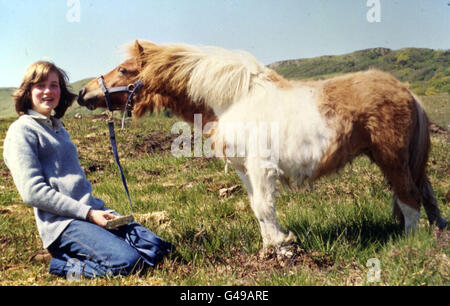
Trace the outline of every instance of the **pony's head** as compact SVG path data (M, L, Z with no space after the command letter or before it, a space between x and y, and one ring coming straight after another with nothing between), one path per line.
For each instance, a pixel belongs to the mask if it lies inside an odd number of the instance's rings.
M180 59L179 53L183 53L184 49L180 46L172 48L155 44L147 41L136 41L128 46L129 58L121 64L103 76L104 84L107 89L135 84L136 80L142 80L143 88L134 95L133 116L138 119L147 112L159 111L163 108L170 108L174 113L189 122L193 122L193 115L199 113L204 115L204 123L216 120L214 111L201 101L194 103L186 93L186 89L188 78L186 73L179 73L181 69L178 63ZM78 104L92 110L99 108L107 108L106 100L97 78L91 81L80 90L78 97ZM109 94L112 108L124 111L128 95L126 91Z
M140 68L141 68L137 58L131 57L115 68L103 76L105 86L108 88L126 86L135 82L138 76ZM107 106L104 94L98 83L98 79L94 79L87 84L80 91L78 97L78 103L82 106L84 106L91 110L98 108L106 108ZM124 109L127 98L127 93L113 93L111 96L112 107L116 109Z
M117 67L106 74L103 75L104 84L108 89L117 87L128 86L135 83L138 79L144 64L142 60L143 48L139 42L135 41L133 45L129 46L129 52L131 56ZM81 89L78 96L78 101L79 105L84 106L91 110L98 108L106 108L107 106L104 94L98 82L98 78L92 80ZM139 118L147 109L143 110L139 106L143 100L151 100L152 104L151 112L154 106L160 107L163 97L155 93L150 96L141 94L138 92L134 97L135 104L138 105L137 110ZM124 110L128 96L128 92L118 92L110 94L111 108L119 110Z
M134 98L135 103L133 111L135 118L142 116L145 112L168 107L177 115L189 122L193 122L193 114L200 113L207 116L211 120L223 113L234 103L259 89L272 86L286 87L287 81L273 71L257 61L251 54L241 51L230 51L216 47L199 47L182 44L175 44L159 45L145 41L136 41L128 47L130 58L113 70L103 76L105 86L108 88L126 86L141 80L143 87ZM97 80L93 80L84 87L80 92L78 101L80 105L93 109L100 107L107 107L103 92L99 85ZM115 93L110 96L113 108L124 110L128 93Z

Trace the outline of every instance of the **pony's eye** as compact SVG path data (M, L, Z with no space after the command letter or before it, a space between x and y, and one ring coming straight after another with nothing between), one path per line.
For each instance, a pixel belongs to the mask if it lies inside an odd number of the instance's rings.
M119 73L124 74L126 73L126 69L122 68L123 67L119 67L118 70Z

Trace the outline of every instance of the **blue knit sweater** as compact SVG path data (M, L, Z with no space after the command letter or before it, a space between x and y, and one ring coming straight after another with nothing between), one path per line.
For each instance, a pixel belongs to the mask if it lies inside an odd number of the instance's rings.
M37 227L45 248L55 241L72 220L76 219L85 220L89 209L106 209L102 200L92 196L92 186L87 179L78 159L77 149L70 139L69 135L59 119L54 118L50 119L30 110L27 115L23 115L9 127L4 143L4 151L3 156L6 164L10 170L15 184L24 202L33 206Z

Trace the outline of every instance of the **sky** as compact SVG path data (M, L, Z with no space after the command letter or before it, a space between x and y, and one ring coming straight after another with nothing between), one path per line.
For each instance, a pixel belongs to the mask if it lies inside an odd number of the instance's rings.
M326 55L337 55L374 47L384 47L394 49L413 47L437 49L450 49L450 0L202 0L0 0L0 87L18 87L27 67L37 60L50 60L67 72L72 82L106 73L126 59L123 47L137 39L148 40L159 44L177 42L195 45L212 45L234 50L244 50L250 52L262 63L269 64L277 61Z

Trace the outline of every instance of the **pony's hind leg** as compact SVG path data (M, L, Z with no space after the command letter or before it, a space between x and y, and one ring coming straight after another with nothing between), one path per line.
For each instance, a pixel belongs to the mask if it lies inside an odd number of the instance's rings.
M413 181L408 167L394 167L382 167L381 168L394 191L393 204L393 209L394 215L398 218L403 217L403 222L406 234L410 232L416 227L420 217L420 201L421 197L418 189Z
M428 218L430 225L435 225L441 230L445 228L448 224L446 219L442 217L436 200L434 192L428 177L425 177L418 187L421 194L422 203ZM405 225L405 217L402 211L398 196L395 193L392 200L393 214L396 219L403 225Z
M400 198L397 202L400 209L404 217L404 223L405 233L407 234L413 231L417 226L417 224L420 218L420 205L418 209L415 205L411 205L411 202L403 202Z
M394 218L403 226L404 226L404 216L399 206L398 202L398 198L396 194L394 194L392 200L392 213Z

